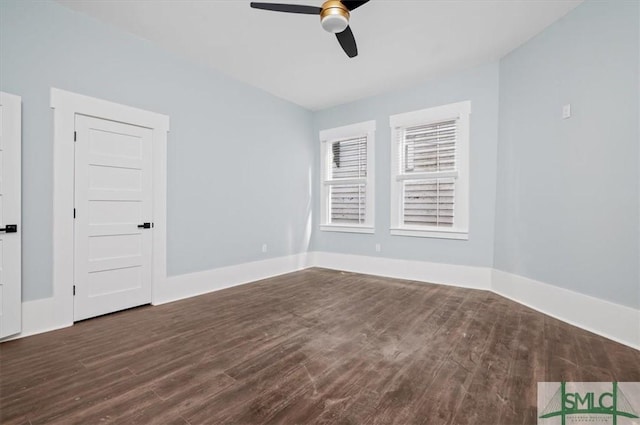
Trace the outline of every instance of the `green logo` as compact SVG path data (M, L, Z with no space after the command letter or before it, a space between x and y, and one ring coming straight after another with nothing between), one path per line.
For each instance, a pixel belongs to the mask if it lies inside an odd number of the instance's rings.
M605 422L617 425L620 417L635 419L639 417L627 397L620 389L617 382L610 383L611 387L611 391L588 390L589 385L594 386L600 383L582 383L581 387L584 391L567 391L567 382L561 382L559 387L539 416L540 419L544 419L556 417L560 417L562 425L566 424L567 417L574 415L582 415L581 419L577 417L572 417L574 423L582 420L586 423L595 421L588 415L607 415L611 421L606 420Z

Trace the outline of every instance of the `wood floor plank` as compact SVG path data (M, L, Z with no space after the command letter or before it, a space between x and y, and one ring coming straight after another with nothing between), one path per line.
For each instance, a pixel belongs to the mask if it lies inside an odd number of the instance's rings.
M454 421L458 424L477 424L494 423L499 424L499 417L505 409L511 409L512 405L507 401L512 395L505 392L505 384L508 380L509 368L513 351L520 342L517 338L518 334L517 311L519 307L505 299L496 299L494 309L501 313L498 320L493 319L494 325L487 336L488 340L487 348L480 359L479 366L474 372L472 380L468 384L463 400L454 414ZM486 320L492 320L488 316ZM536 385L533 381L530 385ZM514 398L519 396L514 394Z
M388 383L376 411L375 417L370 419L375 423L388 423L392 420L409 422L421 408L424 402L427 406L427 410L433 408L438 409L444 391L460 391L459 385L451 385L450 374L460 371L465 372L463 368L449 360L454 349L465 336L478 307L478 300L469 293L462 299L450 298L454 303L443 310L439 317L443 321L433 320L435 326L430 330L423 346L410 357L401 361L402 368ZM436 420L427 413L427 417Z
M502 397L508 408L503 409L498 423L537 423L537 406L535 402L537 395L537 388L530 384L537 381L535 375L536 366L541 359L536 355L537 351L532 349L530 345L519 341L529 341L534 347L539 344L543 344L542 335L544 320L536 313L527 309L516 309L519 332L517 339L519 343L515 347L512 353L507 378L504 383L505 388Z
M51 413L50 409L46 409L46 406L63 406L69 404L69 400L80 401L89 397L96 388L106 388L121 380L125 380L133 375L127 368L111 371L91 371L83 368L78 374L62 376L55 380L50 381L45 385L40 385L27 391L9 395L1 400L3 413L8 417L24 415L34 417ZM56 388L55 392L50 390Z
M142 411L148 407L161 402L157 395L151 391L140 389L135 389L130 391L111 397L108 403L97 403L92 405L88 405L69 414L47 422L48 423L58 425L79 425L109 423L125 423L124 418L135 414Z
M0 423L13 425L110 423L117 424L209 425L294 424L369 424L490 425L536 424L537 382L567 380L640 381L640 352L559 321L494 294L484 291L428 284L315 268L243 285L157 307L146 306L84 321L70 328L0 344Z

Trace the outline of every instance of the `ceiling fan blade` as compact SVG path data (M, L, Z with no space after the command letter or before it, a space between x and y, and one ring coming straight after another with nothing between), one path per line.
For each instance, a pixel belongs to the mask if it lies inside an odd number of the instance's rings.
M346 6L349 11L351 11L363 5L369 1L369 0L358 1L356 0L342 0L341 2Z
M341 32L336 34L338 41L348 57L352 58L357 56L358 52L356 42L353 33L348 25L345 30Z
M298 5L289 4L267 3L251 2L250 5L253 8L272 11L292 13L303 14L320 15L322 8L314 6Z

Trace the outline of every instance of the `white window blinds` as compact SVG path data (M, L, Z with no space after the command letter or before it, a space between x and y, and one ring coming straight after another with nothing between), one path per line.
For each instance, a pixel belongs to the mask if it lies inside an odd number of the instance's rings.
M329 151L330 161L327 161L330 166L326 183L329 191L329 223L336 224L364 224L366 219L366 188L367 166L367 136L361 136L352 138L331 142Z
M469 135L471 108L470 100L418 110L406 112L390 116L389 121L392 132L390 234L400 236L428 237L467 240L469 231Z
M338 141L331 143L331 179L350 178L362 178L366 177L367 167L367 149L366 136Z
M403 220L404 224L409 225L447 227L453 226L454 214L454 201L455 179L429 179L425 180L406 180L403 185L404 199Z
M434 172L455 169L456 135L456 120L452 120L443 122L406 128L403 132L403 139L402 144L404 148L404 155L403 168L405 173L422 172Z
M374 191L374 153L375 121L367 121L319 131L321 146L321 168L322 184L320 200L320 230L327 231L361 233L373 233L375 192Z
M452 119L444 121L402 128L396 133L398 137L400 173L397 177L402 186L402 201L401 216L402 224L406 226L452 227L454 223L455 207L455 193L457 173L456 162L457 119Z

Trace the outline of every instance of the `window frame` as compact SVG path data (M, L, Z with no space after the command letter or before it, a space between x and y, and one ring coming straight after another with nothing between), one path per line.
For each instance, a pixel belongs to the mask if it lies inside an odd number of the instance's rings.
M390 116L391 138L391 212L390 235L404 236L468 240L469 236L469 178L470 170L469 153L471 101L464 101ZM401 173L401 151L403 147L399 132L409 127L432 124L452 120L457 120L456 147L456 164L455 171L427 172L416 173L414 178L407 178L408 174ZM407 180L423 180L428 176L433 179L449 177L455 174L454 217L453 227L447 228L435 226L403 225L403 209L404 205L403 182Z
M360 233L374 233L375 213L375 189L374 185L375 167L375 138L376 120L362 122L320 131L319 136L321 144L320 209L320 230L325 231ZM366 136L367 164L366 177L355 179L328 179L329 174L331 145L338 141ZM365 220L363 224L347 224L343 223L335 224L330 222L330 215L329 188L333 185L343 183L354 183L361 182L365 184Z

